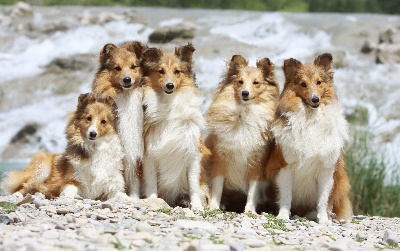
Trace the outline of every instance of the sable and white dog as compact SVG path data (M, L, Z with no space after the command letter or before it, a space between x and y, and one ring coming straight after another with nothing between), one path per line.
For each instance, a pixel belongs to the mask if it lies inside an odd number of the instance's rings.
M139 63L142 53L149 48L140 42L125 43L119 46L112 44L106 44L100 52L99 63L99 68L96 74L92 87L93 91L97 97L103 98L112 97L116 102L118 109L118 133L121 139L125 154L124 163L124 171L127 187L127 191L130 196L137 199L140 197L140 180L138 176L138 167L140 167L144 154L143 131L143 109L142 105L143 93L140 84L142 73Z
M272 141L269 131L270 124L273 120L279 95L279 88L274 71L274 66L267 57L257 62L257 67L249 66L245 58L239 55L234 55L231 60L227 71L217 89L215 98L209 109L207 116L209 135L206 140L206 144L212 152L211 162L211 176L212 182L210 208L220 208L221 198L224 190L235 191L247 195L247 201L245 207L245 211L255 212L258 203L263 202L261 198L266 193L261 189L266 189L265 172L266 161Z
M201 135L201 129L205 127L205 121L201 109L203 100L198 95L198 90L192 70L193 66L192 55L195 49L191 44L175 48L175 53L171 54L165 53L161 50L154 48L148 50L142 55L141 65L143 72L145 115L144 121L145 135L145 154L143 165L144 191L147 198L161 198L171 205L176 205L178 199L185 195L189 195L192 209L202 210L208 195L208 189L203 162L210 154L203 142Z
M275 118L271 129L277 142L269 160L266 172L268 180L272 183L273 195L277 201L279 208L278 218L289 219L291 211L299 215L312 215L316 212L316 217L320 223L330 223L328 215L332 213L339 219L349 219L352 213L351 204L348 196L350 189L350 184L345 168L343 147L348 137L348 126L334 88L332 61L332 55L327 53L319 56L315 59L313 64L304 64L294 59L285 60L283 68L285 75L284 89L279 100Z
M65 152L60 154L53 154L45 152L39 153L34 156L29 165L24 171L14 171L9 173L2 186L10 193L19 192L25 195L29 193L33 194L37 192L43 193L48 198L63 196L73 198L77 195L90 199L106 199L129 200L129 198L125 193L125 184L122 172L123 170L122 160L124 156L119 138L116 132L116 120L115 103L111 98L103 101L96 100L93 94L81 94L79 98L76 111L70 117L66 132L68 143Z

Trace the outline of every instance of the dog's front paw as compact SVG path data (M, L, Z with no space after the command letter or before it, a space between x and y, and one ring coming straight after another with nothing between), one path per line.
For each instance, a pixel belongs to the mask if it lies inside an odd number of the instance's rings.
M134 198L130 197L125 193L121 192L117 192L116 194L110 197L111 202L112 201L125 202L134 202L135 200Z
M157 194L153 194L155 193L151 194L148 196L146 197L149 199L154 199L158 198Z
M319 224L328 225L332 225L332 221L329 219L327 214L325 213L321 213L323 214L318 213L317 217L318 221Z
M192 198L191 201L191 209L194 211L203 211L204 209L204 208L201 202L200 198L194 197L196 198Z
M255 206L253 205L246 205L245 208L245 213L256 213Z
M211 201L209 205L209 208L212 209L220 209L220 207L219 203L215 200L211 199Z
M277 217L278 219L285 220L289 220L289 215L290 217L289 211L285 209L281 209L279 212L278 216Z
M60 196L65 196L66 198L73 199L78 195L78 188L76 186L72 185L69 185L64 188L64 189L60 194Z

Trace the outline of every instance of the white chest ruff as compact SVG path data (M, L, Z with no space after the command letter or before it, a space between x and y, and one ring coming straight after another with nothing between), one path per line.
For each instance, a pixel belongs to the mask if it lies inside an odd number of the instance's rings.
M281 147L285 160L288 165L285 169L291 170L293 182L292 185L292 206L297 206L312 207L316 205L319 197L318 192L318 184L332 182L335 167L345 142L348 138L348 132L347 123L343 115L343 111L338 102L328 106L323 110L309 111L309 114L304 108L298 113L289 113L284 115L288 118L287 124L283 128L276 126L272 128L277 144ZM326 171L332 174L327 176Z
M223 123L218 123L211 120L209 126L212 133L218 136L218 143L217 147L218 151L225 153L226 158L225 159L227 166L227 175L225 181L225 186L229 189L238 190L247 193L248 181L248 168L249 158L261 158L268 140L264 138L262 134L266 132L273 115L268 113L268 110L261 106L254 104L246 106L238 106L233 104L227 107L232 114L228 114L236 117L236 123L229 124ZM219 115L224 117L224 114Z
M118 133L121 139L121 142L125 151L127 158L131 165L135 163L143 158L144 151L143 142L143 125L142 90L139 88L133 89L135 90L125 92L118 96L116 100L117 105L118 109Z
M201 107L202 99L197 96L190 93L176 93L176 96L165 100L159 100L156 95L150 93L146 98L146 104L145 123L149 123L151 132L146 135L146 157L152 158L156 161L158 178L158 191L161 197L171 201L178 193L187 192L189 188L188 175L188 169L194 161L201 161L200 144L201 129L204 128L205 121L201 112Z
M276 126L271 129L274 134L277 144L281 146L285 161L289 164L295 164L297 168L301 168L311 162L319 162L326 167L330 167L336 163L339 157L340 152L348 138L348 126L344 116L340 104L336 102L329 105L323 110L310 110L303 108L297 113L288 113L283 115L288 118L286 125L282 127Z
M117 135L113 135L106 138L97 140L95 145L91 146L89 150L90 154L89 160L72 163L76 171L75 176L76 181L80 182L79 193L83 198L96 199L103 195L107 195L111 192L123 192L124 184L122 173L122 160L124 156L120 141Z

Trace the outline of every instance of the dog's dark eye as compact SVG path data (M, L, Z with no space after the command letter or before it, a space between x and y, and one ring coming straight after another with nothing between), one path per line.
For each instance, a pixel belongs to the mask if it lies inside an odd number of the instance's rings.
M103 119L102 121L101 119L101 124L106 124L107 122L107 121Z
M174 72L176 75L180 73L180 71L179 70L175 70L175 72Z
M161 74L164 74L165 73L163 69L159 70L160 75Z
M239 84L243 84L243 81L241 80L238 81Z
M317 85L321 85L321 81L317 81Z
M300 85L305 88L307 87L307 84L304 82L303 81Z
M132 64L131 69L135 69L136 67L137 66L133 65Z
M255 85L258 85L259 83L260 82L256 81L252 83Z
M87 121L92 121L92 119L89 115L89 117L87 117Z
M121 71L122 70L121 67L117 66L115 69L118 71Z

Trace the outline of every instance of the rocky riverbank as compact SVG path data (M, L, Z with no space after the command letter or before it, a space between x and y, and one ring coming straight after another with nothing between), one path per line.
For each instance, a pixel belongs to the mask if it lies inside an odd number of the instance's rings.
M48 200L40 195L21 197L11 195L0 197L0 201L4 201L19 204L15 212L0 212L0 250L52 250L175 250L197 251L228 250L232 251L249 250L373 250L398 249L400 226L400 218L392 218L356 216L349 222L335 222L331 225L321 225L315 222L296 217L288 222L283 222L268 214L257 215L215 211L194 212L186 208L170 208L162 199L140 200L130 204L111 201L104 202L77 198L75 199L59 198L55 200Z

